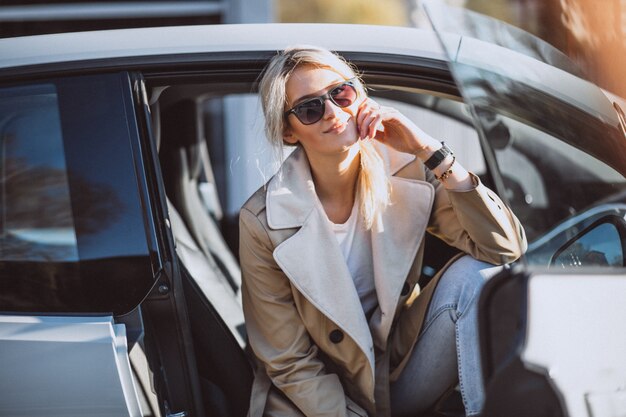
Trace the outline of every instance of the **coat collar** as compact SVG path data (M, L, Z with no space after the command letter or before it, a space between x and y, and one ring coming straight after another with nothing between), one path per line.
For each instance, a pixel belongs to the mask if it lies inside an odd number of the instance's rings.
M303 149L298 146L285 161L276 175L269 181L266 197L267 216L268 224L272 229L280 229L298 227L302 226L310 211L316 206L317 198L308 160ZM392 176L404 167L415 160L414 156L396 151L375 141L375 148L381 156L385 164L387 172Z
M274 258L296 288L319 310L334 322L356 342L366 355L374 372L374 345L384 350L399 296L423 237L427 224L434 194L432 186L426 182L394 177L396 173L415 160L414 156L398 152L377 143L376 148L384 161L392 182L391 203L372 228L372 249L374 257L374 276L379 305L369 324L363 314L354 314L362 308L349 271L322 207L316 195L308 161L305 152L300 148L295 150L268 184L266 202L268 226L273 229L301 228L274 250Z

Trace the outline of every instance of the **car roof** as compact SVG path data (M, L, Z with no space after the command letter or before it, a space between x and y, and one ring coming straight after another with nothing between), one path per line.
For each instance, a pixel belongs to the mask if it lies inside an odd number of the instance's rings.
M436 62L446 67L448 60L434 31L415 28L347 24L276 23L272 24L231 24L124 29L40 35L0 39L0 77L19 77L51 71L136 67L145 64L178 62L188 60L197 62L207 59L207 55L223 53L255 59L270 56L273 52L295 44L308 44L320 46L346 54L401 56ZM603 93L594 85L562 70L503 47L476 39L464 38L456 34L443 33L444 43L455 52L454 61L463 64L503 73L515 79L520 75L520 68L526 69L520 80L530 73L533 84L584 110L616 120L614 112Z
M186 54L199 54L219 52L276 51L292 44L308 44L322 46L333 50L418 56L445 61L445 57L434 32L428 30L400 27L334 24L226 24L217 25L141 28L41 35L0 39L0 69L50 64L133 57L144 57Z

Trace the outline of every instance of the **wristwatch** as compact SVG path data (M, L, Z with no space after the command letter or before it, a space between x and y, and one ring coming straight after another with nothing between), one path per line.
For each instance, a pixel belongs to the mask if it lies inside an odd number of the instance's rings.
M441 142L442 146L441 148L434 152L430 158L424 162L425 166L430 170L434 169L449 155L454 153L449 149L445 142Z

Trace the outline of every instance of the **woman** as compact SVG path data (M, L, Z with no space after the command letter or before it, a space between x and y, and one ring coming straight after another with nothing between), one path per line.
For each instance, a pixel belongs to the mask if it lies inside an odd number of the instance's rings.
M518 221L494 193L484 187L476 176L467 172L445 146L425 133L403 115L368 98L359 78L344 60L326 50L314 47L292 47L274 56L259 83L268 138L279 147L285 143L298 147L285 161L277 174L245 203L240 214L240 255L243 277L242 294L249 342L258 363L250 407L250 416L364 416L415 415L433 405L438 398L459 381L467 415L477 415L483 402L476 324L476 302L485 269L517 259L525 248L524 232ZM422 264L423 238L426 230L468 254L452 264L421 291L417 284Z

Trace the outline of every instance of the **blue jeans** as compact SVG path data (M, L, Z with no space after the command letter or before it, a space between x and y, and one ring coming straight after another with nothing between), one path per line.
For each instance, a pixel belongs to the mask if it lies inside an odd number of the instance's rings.
M466 255L455 262L445 271L434 292L425 320L424 325L407 365L397 380L391 384L391 407L393 416L415 416L431 407L443 394L458 382L467 416L474 416L480 413L484 400L484 390L478 341L477 308L478 297L484 281L502 268L475 259Z

